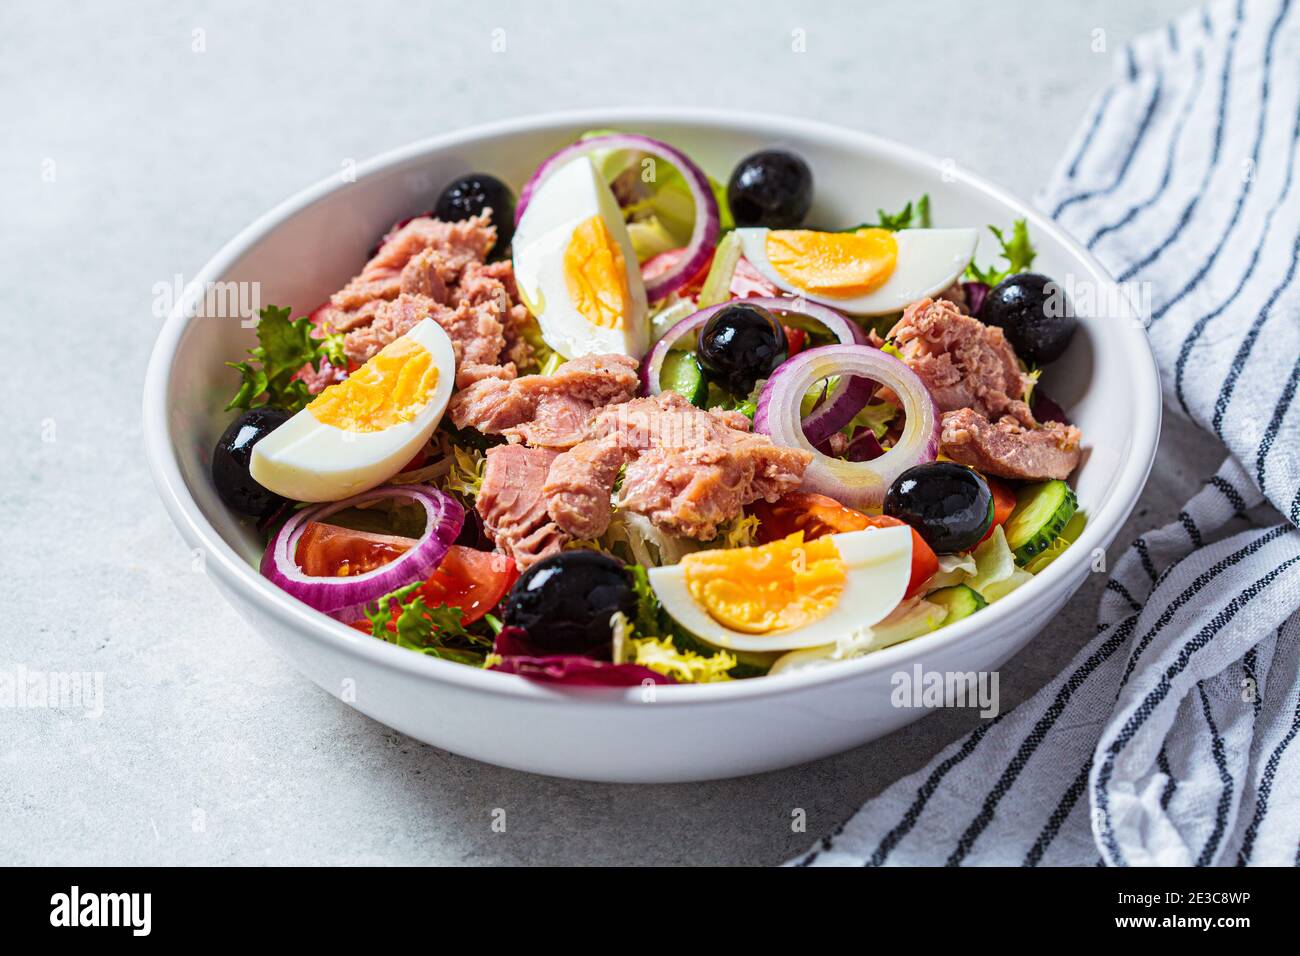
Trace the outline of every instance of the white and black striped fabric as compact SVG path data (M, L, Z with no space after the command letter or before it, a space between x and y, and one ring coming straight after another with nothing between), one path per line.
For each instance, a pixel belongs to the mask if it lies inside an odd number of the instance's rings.
M792 864L799 865L1300 865L1300 513L1300 403L1294 402L1300 368L1300 176L1295 175L1300 127L1300 0L1228 0L1197 10L1125 50L1116 82L1102 94L1039 203L1095 253L1120 280L1151 283L1149 336L1161 367L1167 412L1186 415L1226 446L1226 462L1171 524L1138 537L1115 565L1099 610L1097 635L1056 679L1030 699L942 751L928 767L897 782Z

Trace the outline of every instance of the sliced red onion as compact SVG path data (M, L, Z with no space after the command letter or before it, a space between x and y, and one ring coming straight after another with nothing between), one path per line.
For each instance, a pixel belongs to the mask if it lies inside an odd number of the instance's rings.
M865 343L865 334L857 324L835 309L800 298L790 297L751 297L744 299L745 304L757 305L774 313L804 315L820 323L843 344ZM640 371L643 394L650 396L657 395L662 391L659 378L664 360L673 346L692 333L696 334L712 315L732 303L728 301L699 310L672 327L658 340L642 364ZM865 402L865 399L844 419L845 424Z
M960 284L966 296L968 312L974 317L978 317L987 296L991 288L985 283L977 281L967 281Z
M609 134L584 139L561 150L544 160L521 190L516 210L516 226L520 222L533 194L544 180L559 167L576 157L604 150L636 150L667 161L681 173L695 204L695 218L691 236L679 261L671 268L645 283L647 296L650 302L659 301L689 282L704 267L720 235L720 214L708 178L685 154L663 142L638 134Z
M1052 422L1058 422L1067 425L1073 424L1062 407L1048 396L1037 384L1034 388L1031 403L1031 415L1041 424Z
M846 448L844 456L848 461L870 461L880 457L885 453L874 432L869 429L864 429L851 440Z
M803 352L778 367L759 395L753 430L769 435L778 444L805 450L813 454L800 489L828 495L855 509L873 509L881 506L886 491L897 476L913 465L933 460L938 452L940 436L940 415L932 397L918 376L902 362L868 345L830 345ZM892 449L871 461L846 461L820 453L804 434L800 413L803 396L818 382L832 376L868 378L892 390L897 395L906 417L902 433Z
M860 377L851 377L839 381L803 421L803 430L809 441L815 446L820 446L834 434L842 429L871 399L878 386L874 381Z
M374 489L345 500L302 509L289 518L269 543L261 564L261 573L280 588L312 607L345 621L359 619L359 608L396 589L428 576L440 563L459 533L464 521L464 509L456 500L429 486L396 485ZM296 563L296 551L299 539L309 524L351 507L391 498L412 500L422 505L426 513L425 531L414 546L392 562L364 574L344 577L318 577L306 575Z
M647 667L631 663L618 664L578 654L558 655L544 655L528 644L526 631L520 627L507 625L497 634L494 644L494 653L502 658L488 669L519 675L542 682L580 686L638 686L646 683L671 684L676 682Z

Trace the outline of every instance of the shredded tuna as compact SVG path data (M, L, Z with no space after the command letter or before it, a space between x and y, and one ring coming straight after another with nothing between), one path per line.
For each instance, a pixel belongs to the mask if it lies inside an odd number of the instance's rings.
M414 294L427 297L438 303L446 303L448 299L447 277L451 271L448 267L443 252L428 247L411 258L401 272L399 290L400 294Z
M558 456L552 465L544 487L546 509L555 524L577 538L594 538L604 533L612 517L612 490L626 458L626 452L615 435L604 438L582 442L567 452Z
M346 370L334 367L327 359L321 358L318 368L313 368L310 363L305 365L296 373L294 377L304 382L309 393L313 395L317 394L329 385L335 384L346 378Z
M924 382L942 412L971 407L991 419L1009 413L1027 426L1034 421L1022 399L1031 382L1021 371L1014 351L1001 330L961 314L956 305L945 299L923 299L909 306L887 337L899 348L905 362Z
M386 345L407 332L425 318L432 318L448 333L457 361L457 385L462 386L490 374L513 377L515 370L513 363L498 368L498 362L505 345L499 310L493 302L487 302L475 305L465 302L454 308L419 294L403 293L393 300L380 302L371 323L348 332L344 337L344 351L348 358L358 364L364 363Z
M992 422L969 408L944 413L940 446L949 458L987 474L1006 478L1032 480L1067 478L1079 464L1081 433L1076 426L1053 421L1030 429L1009 415Z
M557 453L551 450L507 444L494 447L487 451L483 481L475 504L488 533L499 549L513 558L522 570L561 549L570 538L549 517L542 489Z
M424 318L433 318L446 330L453 343L457 360L457 385L461 388L483 377L514 378L518 367L532 362L532 350L524 336L530 313L520 302L511 262L484 263L497 235L488 213L460 222L444 222L426 217L415 218L390 235L357 277L335 295L318 316L321 327L345 333L344 350L351 362L361 364ZM314 394L334 381L304 368L300 374Z
M472 427L487 434L501 434L513 441L523 441L535 446L558 448L571 447L586 437L586 425L595 410L628 401L638 388L637 361L621 355L580 357L563 364L550 376L532 375L514 379L481 376L453 397L448 410L457 428Z
M467 301L476 305L486 302L494 302L498 307L505 345L501 359L520 367L530 365L533 359L533 350L523 336L523 331L531 319L528 310L520 301L512 264L508 259L492 263L473 263L466 267L458 284L453 291L456 301Z
M347 331L366 322L376 300L393 300L402 292L418 291L440 302L448 301L445 291L458 281L462 272L471 262L483 262L495 242L497 231L486 214L458 222L445 222L427 217L414 218L389 237L356 277L332 297L328 320L334 331ZM442 296L431 294L441 289Z
M761 497L771 501L798 487L811 454L773 444L768 437L748 433L749 421L741 413L699 410L674 391L656 397L638 399L601 411L587 427L588 438L556 459L545 487L549 514L559 527L578 537L595 537L605 531L611 516L611 497L620 468L627 465L618 501L620 508L647 516L661 530L705 541L715 537L721 524L739 515L744 505Z
M888 336L899 348L907 365L923 380L943 415L940 448L949 458L994 476L1031 480L1067 477L1079 463L1081 434L1077 427L1055 422L1039 425L1022 398L1033 381L1022 372L1014 351L1001 330L962 314L952 301L923 299L909 306Z

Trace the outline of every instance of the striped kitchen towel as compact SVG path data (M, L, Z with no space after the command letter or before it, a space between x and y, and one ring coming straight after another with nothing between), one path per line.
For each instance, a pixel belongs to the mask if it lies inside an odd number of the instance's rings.
M1151 341L1161 369L1167 413L1186 415L1225 446L1225 463L1171 524L1138 537L1115 565L1099 610L1097 636L1040 693L943 750L928 767L895 783L794 863L798 865L968 864L1079 865L1300 865L1300 488L1300 403L1294 401L1300 372L1300 176L1295 175L1300 127L1300 0L1224 0L1184 16L1164 30L1138 39L1120 58L1116 81L1102 93L1039 203L1094 252L1122 282L1147 283Z

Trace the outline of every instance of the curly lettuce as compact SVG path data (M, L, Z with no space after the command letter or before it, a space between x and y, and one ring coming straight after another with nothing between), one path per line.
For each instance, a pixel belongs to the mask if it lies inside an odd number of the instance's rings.
M1011 275L1027 271L1031 268L1037 253L1029 238L1026 219L1020 218L1013 223L1010 237L1006 236L1002 230L992 225L987 226L999 243L1001 256L1006 262L1006 267L1001 269L993 266L981 270L972 259L964 275L968 279L994 287Z
M323 359L335 367L346 368L347 361L343 351L343 335L328 334L321 338L314 337L316 327L308 317L291 320L291 309L269 305L260 310L257 330L258 346L248 351L251 360L225 363L240 372L241 386L225 410L246 409L269 405L295 412L305 407L313 397L303 382L293 377L308 363L317 371Z
M670 639L650 637L640 638L633 636L627 642L626 658L628 662L649 668L680 683L709 683L733 680L730 671L737 665L737 659L725 650L719 650L711 656L705 656L689 650L685 651L678 649Z

